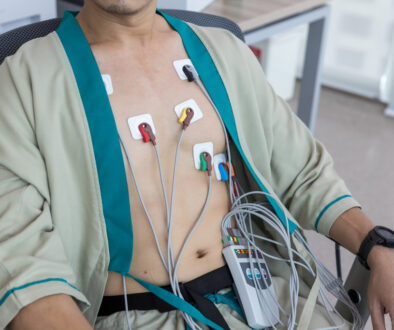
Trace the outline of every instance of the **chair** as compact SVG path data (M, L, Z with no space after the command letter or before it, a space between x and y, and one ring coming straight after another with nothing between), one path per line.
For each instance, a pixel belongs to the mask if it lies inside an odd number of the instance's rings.
M4 61L5 57L12 55L27 41L44 36L55 30L59 26L61 19L57 18L24 26L0 35L0 64ZM356 258L344 287L348 290L351 298L358 308L365 324L369 316L366 300L366 290L365 285L369 278L369 272L364 269ZM230 31L241 40L244 41L243 33L237 24L226 18L208 14L179 10L161 10L169 15L197 25L223 28ZM63 9L78 9L83 4L83 0L59 0L59 3L63 3ZM337 304L338 311L347 319L351 322L351 315L345 306L341 304ZM338 276L341 277L339 251L339 245L336 245L336 253Z
M12 55L18 50L20 46L30 40L44 36L55 30L59 25L61 21L61 18L56 18L24 26L0 35L0 64L4 61L5 57ZM225 18L207 14L178 10L163 10L163 12L170 15L188 22L199 25L204 26L218 27L229 30L231 32L240 39L244 41L243 33L239 27L233 22Z

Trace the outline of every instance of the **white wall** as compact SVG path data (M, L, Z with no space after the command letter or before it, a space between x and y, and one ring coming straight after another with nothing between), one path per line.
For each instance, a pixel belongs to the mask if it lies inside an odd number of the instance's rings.
M157 6L158 8L171 9L178 9L194 11L201 11L211 3L214 1L212 0L158 0L157 2Z
M56 17L56 0L0 0L0 34L18 27L24 25Z
M324 61L322 83L327 86L368 97L381 99L387 103L388 97L388 89L393 88L382 79L385 75L394 75L394 70L389 74L389 60L394 58L394 46L390 45L394 42L394 0L333 0ZM304 45L300 49L301 54L298 66L298 76L301 76L303 61ZM303 27L299 32L303 39L305 45L307 28Z
M332 14L325 57L324 74L323 83L371 97L379 97L379 81L386 69L394 24L394 0L334 0L332 6Z

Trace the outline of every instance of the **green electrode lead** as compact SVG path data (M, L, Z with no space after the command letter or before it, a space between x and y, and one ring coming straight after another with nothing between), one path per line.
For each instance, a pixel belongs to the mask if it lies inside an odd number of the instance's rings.
M206 171L207 169L207 163L205 159L204 158L204 153L201 153L200 156L200 160L201 164L200 169L202 171Z

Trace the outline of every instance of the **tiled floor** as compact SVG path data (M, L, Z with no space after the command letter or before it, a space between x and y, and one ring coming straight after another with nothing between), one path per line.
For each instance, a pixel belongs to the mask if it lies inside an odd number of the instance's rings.
M394 228L394 119L385 117L383 113L385 106L378 102L326 88L323 88L320 102L320 106L315 135L319 140L323 142L334 158L337 171L345 180L353 195L361 204L364 210L375 223ZM336 274L334 251L333 243L312 232L308 236L310 243L321 260L325 260L328 267ZM342 249L342 263L345 278L353 261L354 256ZM291 105L296 109L296 100L292 100ZM365 329L372 329L370 320Z

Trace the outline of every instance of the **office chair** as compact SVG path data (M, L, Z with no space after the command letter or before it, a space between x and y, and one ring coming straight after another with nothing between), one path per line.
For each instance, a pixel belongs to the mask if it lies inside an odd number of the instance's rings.
M0 64L4 61L5 57L12 55L26 42L33 39L45 36L55 30L59 25L62 19L56 18L24 26L0 35ZM356 303L365 324L369 316L369 313L366 302L366 284L369 278L369 272L364 269L356 258L345 284L345 287L353 301ZM209 14L179 10L161 10L166 14L197 25L204 26L216 27L225 29L231 32L241 40L244 41L244 37L242 32L238 25L230 20L225 18ZM351 321L351 315L347 308L339 302L336 307L341 314L348 320ZM67 1L72 2L71 6L81 6L84 0L60 0L59 2L67 3ZM340 276L340 272L339 245L336 245L337 271ZM79 9L74 7L70 8Z
M0 64L4 61L5 57L12 55L25 43L30 40L44 36L55 30L59 25L61 21L61 18L56 18L24 26L0 35ZM243 33L237 24L225 18L208 14L179 10L163 10L163 12L169 15L197 25L204 26L217 27L229 30L231 32L241 40L244 41Z

